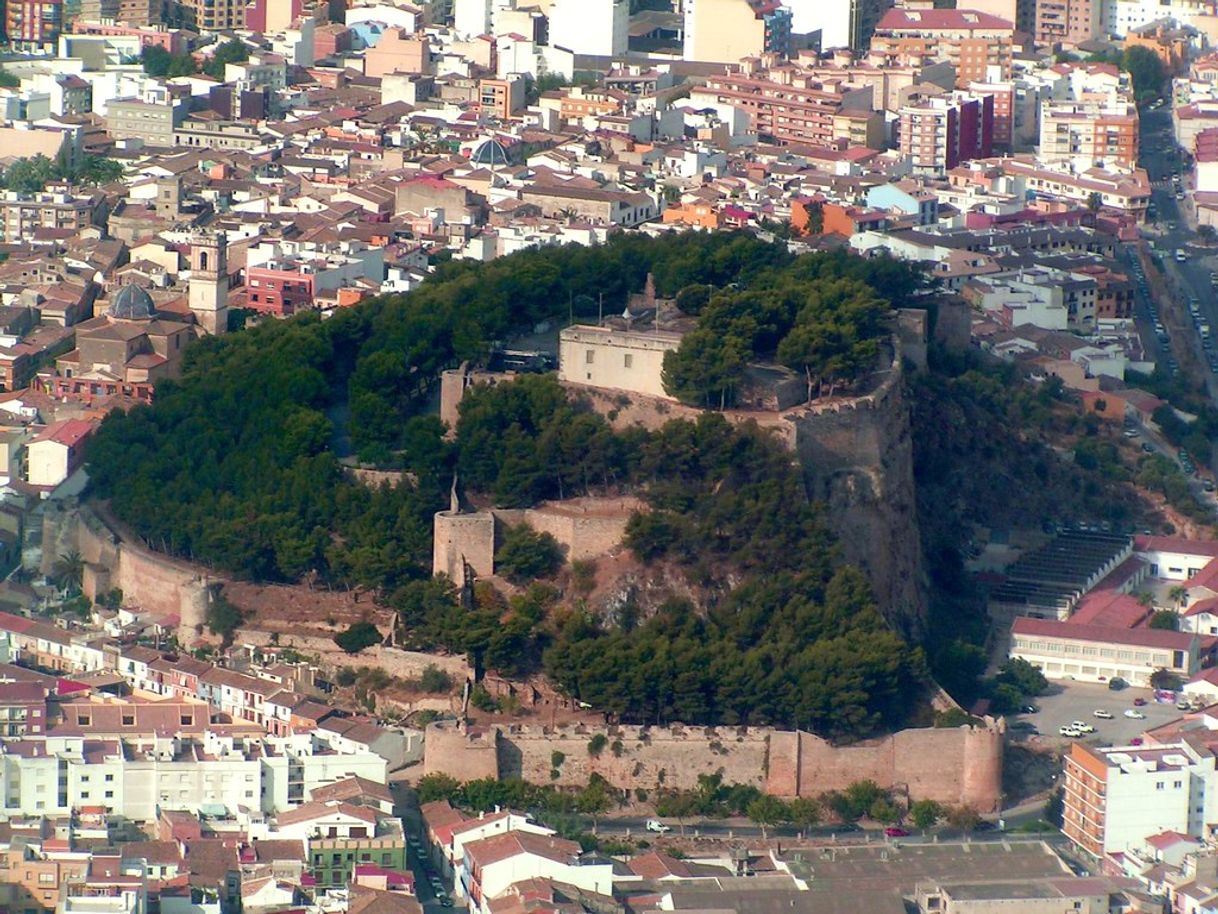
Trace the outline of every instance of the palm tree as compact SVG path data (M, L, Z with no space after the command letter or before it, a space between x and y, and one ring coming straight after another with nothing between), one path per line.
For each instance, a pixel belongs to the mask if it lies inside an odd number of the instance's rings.
M1188 594L1187 588L1182 585L1174 585L1168 592L1168 597L1173 603L1178 611L1186 602Z
M74 551L60 555L52 567L51 580L60 590L71 593L80 591L83 578L84 562L79 552Z

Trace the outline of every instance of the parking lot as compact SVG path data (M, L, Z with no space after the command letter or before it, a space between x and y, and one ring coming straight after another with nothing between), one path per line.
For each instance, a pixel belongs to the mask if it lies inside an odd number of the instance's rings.
M1174 705L1154 703L1152 690L1134 688L1112 691L1104 684L1055 681L1051 683L1052 693L1036 699L1035 704L1040 708L1039 713L1013 716L1009 721L1026 720L1038 728L1040 736L1028 738L1033 744L1064 745L1075 740L1058 735L1059 728L1075 720L1085 721L1095 727L1097 733L1085 735L1082 740L1100 745L1125 744L1145 731L1177 718L1182 714ZM1135 709L1146 715L1146 719L1131 719L1124 717L1124 711L1135 708L1135 698L1144 698L1148 703ZM1112 720L1096 719L1093 713L1097 708L1109 711L1114 715ZM1013 736L1019 737L1018 731L1013 731Z

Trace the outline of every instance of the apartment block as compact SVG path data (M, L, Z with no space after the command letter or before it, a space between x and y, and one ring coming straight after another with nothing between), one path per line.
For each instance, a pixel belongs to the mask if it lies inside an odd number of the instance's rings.
M914 173L929 176L941 176L961 162L969 159L990 157L993 145L993 98L989 96L976 97L965 93L956 92L929 98L919 103L900 108L898 127L898 146L902 154L909 157Z
M708 77L704 86L694 89L690 98L697 104L722 104L731 105L747 113L752 131L762 138L779 144L800 143L828 146L844 134L872 138L877 132L882 133L882 113L872 110L872 86L849 88L834 80L822 81L797 71L781 70L752 73L730 73ZM851 113L850 120L838 118L847 112Z
M29 194L6 190L0 197L0 240L9 243L30 240L38 229L64 229L77 232L89 226L102 224L107 211L104 197L100 194L80 195L46 192Z
M985 81L995 73L1002 81L1010 77L1015 25L1011 22L989 14L967 9L919 10L898 8L890 10L880 19L871 41L870 60L884 65L917 66L937 60L947 61L957 70L957 87L963 87L974 81Z
M1216 780L1214 753L1183 741L1177 743L1097 748L1074 742L1065 763L1063 833L1078 846L1099 858L1141 847L1147 838L1167 831L1200 837L1207 836L1207 821L1213 818Z
M1037 43L1056 48L1071 48L1098 37L1100 33L1101 9L1102 0L1035 0L1035 39Z
M1139 148L1139 119L1135 105L1123 100L1097 102L1083 101L1048 102L1042 103L1040 133L1040 157L1047 162L1071 162L1083 168L1096 167L1136 168Z
M63 0L8 0L4 6L4 19L5 33L9 41L15 45L36 48L52 44L57 38L63 23Z
M684 45L683 56L685 60L732 63L746 57L769 53L788 56L791 46L791 13L777 0L685 0L683 5L684 25Z

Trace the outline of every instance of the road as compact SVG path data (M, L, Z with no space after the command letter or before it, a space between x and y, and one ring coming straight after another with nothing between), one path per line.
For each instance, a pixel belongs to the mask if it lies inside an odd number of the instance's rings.
M1152 200L1157 217L1143 228L1143 235L1159 257L1167 280L1166 288L1155 288L1162 320L1173 331L1171 345L1185 370L1193 364L1199 365L1194 379L1204 381L1212 402L1218 405L1218 373L1209 369L1216 349L1205 349L1188 309L1189 298L1197 300L1202 320L1210 325L1218 343L1218 307L1210 277L1211 271L1218 270L1218 249L1202 246L1195 231L1195 218L1187 195L1190 178L1172 134L1171 117L1166 107L1155 111L1143 110L1141 116L1140 161L1152 183ZM1140 293L1136 313L1142 327L1148 319L1149 305ZM1174 172L1180 172L1186 197L1178 201L1172 181ZM1215 497L1195 484L1194 490L1204 503L1214 505ZM1218 468L1218 451L1212 450L1206 469L1212 472ZM1177 263L1174 253L1183 250L1189 259ZM1154 335L1143 332L1143 339ZM1162 349L1152 349L1158 356Z

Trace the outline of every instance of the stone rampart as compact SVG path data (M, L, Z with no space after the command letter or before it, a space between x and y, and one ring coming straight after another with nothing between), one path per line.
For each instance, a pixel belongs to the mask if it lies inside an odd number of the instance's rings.
M1001 799L1002 755L1005 730L1001 722L987 720L985 726L933 729L911 729L849 746L835 746L810 733L762 728L641 727L633 726L599 727L569 725L556 728L516 725L499 728L496 743L499 777L519 777L534 783L576 787L586 784L591 774L597 774L624 789L695 788L699 775L721 772L725 782L756 786L778 797L814 796L868 779L916 800L929 799L952 805L967 805L985 813L997 809ZM433 746L430 727L427 738L428 770L444 770L448 759L474 759L474 743L481 749L477 770L484 771L489 737L483 730L475 741L448 732ZM598 754L591 754L590 743L598 733L606 738ZM461 768L452 775L467 780L468 772Z
M448 673L457 683L473 677L465 657L416 652L378 645L366 648L356 654L347 654L339 648L331 638L301 633L278 633L278 640L272 640L274 633L260 629L240 628L234 634L234 644L265 647L273 644L281 648L291 648L303 654L317 656L322 667L329 669L365 666L379 668L397 679L418 679L429 665Z
M159 614L179 616L178 638L185 645L197 638L197 627L204 623L214 581L197 567L151 551L131 538L122 535L114 522L88 504L82 504L76 510L65 513L60 520L63 534L74 546L90 569L84 580L94 588L121 589L126 602ZM92 599L97 593L87 593Z

